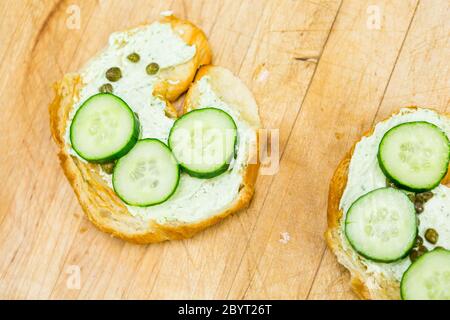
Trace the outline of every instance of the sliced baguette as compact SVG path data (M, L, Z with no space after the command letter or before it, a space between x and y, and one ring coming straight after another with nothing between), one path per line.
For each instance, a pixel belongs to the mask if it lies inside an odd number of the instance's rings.
M389 279L380 274L375 277L367 273L364 264L349 251L344 249L341 236L341 219L343 216L343 212L339 207L340 201L346 186L350 163L353 153L354 145L337 167L332 178L329 189L327 218L328 222L328 228L325 234L326 240L329 247L336 256L339 262L349 270L351 276L350 285L355 294L362 299L400 299L399 283L394 279ZM374 288L370 284L375 282L378 288ZM369 133L364 136L369 136Z
M357 141L337 167L331 180L329 189L327 214L328 228L325 234L326 240L329 247L336 256L339 262L350 271L351 279L350 284L352 289L359 298L366 299L384 300L389 299L400 299L400 282L394 278L390 278L382 274L369 274L366 267L352 249L345 249L342 240L341 218L343 217L343 212L340 208L340 202L347 184L350 164ZM373 128L362 136L365 137L371 136L375 128ZM442 184L449 184L449 173L442 182ZM416 110L418 107L408 107L412 110ZM399 111L392 114L391 116L400 112Z
M59 82L55 86L55 98L49 107L51 131L59 149L59 159L64 172L73 188L88 219L101 230L128 241L143 244L190 237L209 226L247 205L252 197L258 168L258 164L248 164L242 174L243 178L241 187L237 197L221 212L212 214L206 218L192 222L174 222L160 223L152 219L147 220L140 217L132 215L124 204L102 178L99 165L87 163L70 154L70 146L64 141L67 119L83 85L80 74L68 74ZM167 100L166 113L171 116L176 116L176 110L170 103L187 89L195 75L198 68L202 65L210 63L211 53L205 35L191 23L177 19L173 17L167 17L162 22L169 22L175 31L183 29L182 38L188 44L194 44L197 50L193 59L181 65L169 69L162 74L162 81L155 86L153 94L161 97ZM206 74L211 70L211 78L217 86L227 85L238 98L228 102L229 93L223 96L223 100L231 105L239 106L239 110L244 115L252 115L247 118L250 123L260 125L256 104L250 92L240 80L224 69L207 67L200 70L198 78ZM184 111L195 107L194 102L198 93L194 83L184 104Z

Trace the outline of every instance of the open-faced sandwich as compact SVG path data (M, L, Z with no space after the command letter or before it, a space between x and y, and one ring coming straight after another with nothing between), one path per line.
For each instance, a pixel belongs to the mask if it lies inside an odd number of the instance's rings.
M412 107L402 109L388 119L379 123L355 145L338 167L331 182L328 209L328 230L326 234L328 243L340 262L351 272L351 286L360 297L368 299L450 299L450 188L446 185L449 157L450 118L431 110Z
M258 166L256 161L257 149L257 129L261 126L257 106L251 93L241 81L225 68L207 65L211 60L211 53L205 34L191 23L170 16L154 23L111 35L106 49L90 61L79 73L67 74L56 86L56 96L50 107L51 132L58 146L61 164L87 216L98 228L115 236L138 243L147 243L189 237L247 205L253 195ZM189 88L180 117L171 103Z

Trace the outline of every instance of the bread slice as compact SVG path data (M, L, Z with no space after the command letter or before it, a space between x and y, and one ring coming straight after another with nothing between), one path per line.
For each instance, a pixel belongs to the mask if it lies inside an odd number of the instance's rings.
M346 186L350 163L353 153L354 145L337 167L331 180L329 189L327 214L328 228L325 234L326 240L329 247L336 256L339 262L350 271L351 278L350 283L352 289L361 299L399 299L400 295L399 282L394 279L390 279L380 274L375 277L366 273L366 267L354 253L344 248L341 236L342 231L341 224L341 219L343 216L343 211L339 208L340 201ZM377 288L370 285L376 282ZM364 136L370 136L370 132Z
M329 189L327 215L328 228L325 234L328 246L336 256L339 262L349 270L351 277L350 285L353 291L362 299L400 299L400 282L394 278L381 273L369 273L360 256L351 248L344 245L342 235L341 219L343 218L343 212L340 208L340 202L347 184L350 163L354 152L358 140L337 167L331 180ZM367 138L373 134L374 127L362 136ZM448 184L449 178L448 174L441 183ZM415 111L419 108L413 107L403 108L406 110ZM391 117L401 112L401 110L392 114Z
M79 97L80 91L84 84L80 73L66 74L61 81L55 84L55 98L49 107L51 131L59 150L59 159L65 174L74 190L85 213L89 220L101 230L128 241L143 244L190 237L249 204L254 191L254 185L258 169L258 163L246 163L242 170L242 182L235 198L217 212L210 212L197 219L186 221L174 219L165 221L131 214L130 210L118 197L105 180L100 165L85 162L70 152L70 147L65 138L67 124L72 108ZM170 23L172 29L180 35L185 43L196 46L195 56L185 63L159 72L161 80L154 86L153 95L167 100L166 115L170 117L177 117L176 109L169 103L175 100L190 86L198 68L202 65L209 64L211 60L211 52L205 36L202 31L189 22L172 17L163 18L162 23ZM250 92L240 80L225 69L217 67L203 67L198 73L197 80L208 74L212 87L224 102L231 107L253 128L255 135L260 124L257 105ZM183 110L188 110L198 107L196 103L201 93L196 84L193 84L185 100ZM255 145L251 156L257 156L257 146Z

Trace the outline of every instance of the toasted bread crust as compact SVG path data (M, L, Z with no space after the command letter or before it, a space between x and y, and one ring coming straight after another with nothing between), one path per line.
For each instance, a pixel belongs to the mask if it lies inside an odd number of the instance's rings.
M395 279L389 279L382 275L372 276L366 272L366 267L358 260L354 258L349 250L345 250L342 243L340 221L343 216L343 212L339 207L340 201L346 187L350 164L356 144L360 141L359 139L341 161L337 167L331 180L329 189L327 215L328 228L325 234L326 241L329 247L337 257L338 261L348 269L351 275L350 285L355 294L362 299L400 299L400 283ZM365 133L363 137L371 136L375 128L373 128ZM449 173L442 182L444 184L449 181ZM406 107L412 109L418 109L415 106ZM400 112L400 111L392 113L391 117Z
M212 53L205 34L191 22L185 20L181 20L173 16L163 17L162 22L171 24L172 28L182 39L187 45L196 45L196 55L189 61L183 64L160 72L160 76L165 79L157 84L154 89L153 95L160 96L169 101L175 101L181 94L185 92L193 80L197 71L200 66L210 64L212 57ZM174 86L174 80L179 82Z
M75 192L80 204L89 220L99 229L112 235L131 242L143 244L179 239L188 238L248 205L253 195L258 168L257 164L249 164L243 174L243 181L237 199L225 210L208 218L191 223L172 222L165 224L160 224L153 220L144 221L143 219L131 215L124 204L100 176L100 165L86 163L69 153L69 148L64 141L65 127L70 112L83 84L79 74L66 74L62 80L54 85L55 97L49 108L51 133L59 149L59 157L61 165L66 176ZM195 44L197 49L195 57L183 65L172 68L162 75L163 81L156 85L153 94L164 98L168 101L167 113L176 117L176 110L169 102L174 100L188 88L197 70L201 65L211 63L211 52L205 34L191 23L172 17L167 17L162 20L171 23L174 30L183 29L182 38L189 44ZM178 80L176 84L169 83L169 80Z
M328 228L325 235L326 240L329 247L337 257L339 262L345 266L350 271L351 277L350 285L355 294L362 299L374 299L376 298L369 290L366 284L367 279L364 273L365 271L364 266L357 261L352 262L352 257L344 249L342 243L340 231L340 221L343 215L343 211L339 209L339 204L347 183L348 172L351 159L353 154L354 146L352 148L342 160L337 167L330 183L328 199L328 207L327 214Z

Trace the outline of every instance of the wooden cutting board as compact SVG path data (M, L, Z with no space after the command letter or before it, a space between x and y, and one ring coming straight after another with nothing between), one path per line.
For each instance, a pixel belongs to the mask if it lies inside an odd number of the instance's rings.
M126 0L70 1L5 0L0 2L0 12L5 13L0 21L0 95L1 99L0 134L0 173L2 180L0 191L0 298L219 298L354 299L348 285L349 276L326 247L323 235L325 230L328 183L337 164L358 137L375 123L400 107L410 105L432 106L441 111L450 111L450 2L446 0L359 1L265 0L130 1ZM129 244L100 232L87 221L59 166L48 125L47 107L53 96L51 85L65 73L76 70L105 44L109 33L159 18L160 11L171 10L178 16L193 21L208 35L214 54L214 63L227 67L242 78L255 94L265 128L279 129L280 166L276 174L259 176L256 194L250 208L205 231L192 239L145 246Z

